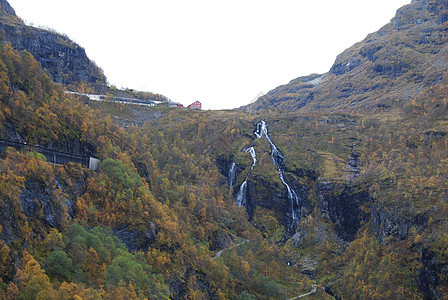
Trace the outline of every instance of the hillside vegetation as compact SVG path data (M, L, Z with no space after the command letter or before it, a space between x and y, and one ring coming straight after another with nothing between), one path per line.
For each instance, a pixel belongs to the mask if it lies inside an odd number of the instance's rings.
M175 299L187 294L192 298L214 297L235 298L240 294L276 298L286 290L298 293L311 289L309 280L286 266L285 253L273 243L266 240L248 221L244 210L237 208L229 195L229 189L222 184L225 180L216 167L208 123L213 124L215 139L221 134L229 136L233 128L226 125L231 115L211 121L204 112L187 111L179 115L174 111L160 111L167 117L159 120L160 130L154 130L150 124L142 128L131 128L127 132L112 123L110 116L84 105L83 100L64 94L62 87L51 82L28 52L18 53L7 45L0 48L2 75L1 129L3 138L18 136L28 143L58 145L68 140L77 140L96 150L101 162L99 171L93 172L71 163L61 166L47 164L41 156L31 153L19 153L13 149L4 150L1 165L1 232L3 297L48 298L64 298L66 294L92 298L143 297L167 298L171 294ZM213 259L215 251L249 238L250 244L227 251L218 259ZM305 280L305 286L293 284L292 277L297 281ZM129 268L136 269L136 275L128 273Z
M430 80L433 68L424 73L414 64L408 69L423 78L418 90L410 90L405 101L389 98L391 107L365 105L375 110L354 109L347 112L340 105L330 109L331 97L314 103L308 112L281 109L293 102L286 102L275 109L252 111L204 111L182 108L146 107L110 102L85 102L85 97L65 93L66 87L54 82L29 51L16 51L9 43L0 46L0 138L76 154L88 153L102 160L96 172L74 163L59 165L47 163L45 157L31 147L2 149L0 163L0 299L282 299L307 294L309 299L442 299L448 297L448 193L448 89L444 81ZM444 1L415 1L396 15L407 15L409 19L395 18L402 31L412 28L412 7L422 7L440 14ZM332 82L339 88L336 76L354 76L334 66ZM75 84L81 92L92 92L96 87L81 81ZM319 74L300 81L324 85ZM123 91L142 98L155 96L132 91ZM429 13L426 21L415 22L418 26L434 18ZM400 76L383 80L404 82ZM396 91L391 84L390 89L379 89L385 93ZM235 205L243 194L244 206ZM374 64L369 59L358 66ZM267 130L261 135L263 120ZM426 51L422 45L417 51Z

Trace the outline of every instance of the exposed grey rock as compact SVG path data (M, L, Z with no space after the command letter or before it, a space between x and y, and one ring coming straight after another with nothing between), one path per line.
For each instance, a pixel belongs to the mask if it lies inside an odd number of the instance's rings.
M65 36L51 31L40 29L25 25L21 20L16 17L14 10L6 0L0 0L0 40L4 43L9 42L16 49L20 51L25 50L31 53L34 57L50 75L53 81L64 84L69 84L75 82L84 82L106 86L106 79L101 69L87 57L84 49Z
M393 236L399 240L404 240L408 238L410 228L417 225L422 226L427 223L428 217L423 215L408 216L401 211L393 208L388 209L384 207L378 202L374 202L371 209L371 219L373 230L377 237L380 243L384 243L389 236ZM396 202L399 202L398 198Z
M436 84L446 84L447 56L445 52L448 39L446 33L446 22L448 18L448 1L440 0L433 1L419 0L404 6L398 10L395 17L387 24L375 33L369 34L366 38L339 54L329 72L323 75L317 85L310 84L314 80L307 80L308 76L297 78L284 85L279 86L262 96L255 102L240 109L248 109L252 111L278 108L295 111L308 112L358 112L365 113L369 112L387 110L410 101L421 92L424 87L430 87ZM396 103L384 105L391 98L399 98Z
M228 235L224 235L218 231L215 231L213 235L212 240L210 244L210 250L213 251L224 249L228 247L233 241L232 236Z
M297 266L301 273L306 275L313 279L316 274L316 270L318 262L317 263L317 258L309 255L307 255L300 258L297 263Z
M2 229L0 233L0 240L9 245L13 244L16 239L23 237L22 229L25 221L27 221L35 233L43 234L51 228L55 228L62 230L62 221L64 217L73 218L75 211L75 203L73 199L82 195L84 188L85 178L73 178L69 187L66 184L55 178L52 184L49 186L33 178L27 178L19 196L19 203L14 203L7 197L1 198L0 217L0 225ZM19 249L22 245L15 244L15 248ZM22 218L20 212L26 217Z
M9 246L16 240L21 236L20 225L20 221L17 213L15 213L16 205L10 201L11 199L4 197L0 203L0 223L1 227L0 236L0 240L4 242L5 244Z
M207 296L207 299L213 299L210 286L207 281L208 281L206 277L202 274L196 270L190 265L188 265L186 270L181 279L176 276L169 278L167 282L170 288L171 292L171 299L177 300L184 299L184 295L188 294L188 288L186 282L188 282L192 276L195 276L197 286L202 293Z
M404 63L398 62L389 65L377 64L373 66L373 70L379 75L388 77L392 78L396 78L403 74L407 72L410 67L410 66Z
M235 155L232 154L228 155L221 155L216 158L216 164L221 174L227 178L229 180L228 175L229 177L229 172L231 168L234 161L234 156ZM239 177L237 176L242 173L241 172L245 170L245 166L240 164L235 164L235 177ZM236 187L235 190L237 190Z
M6 0L0 0L0 15L3 16L16 16L16 14L14 10Z
M345 74L356 68L362 64L362 60L358 58L354 57L356 58L351 58L347 61L343 61L338 63L335 63L330 70L330 74L341 75Z
M2 134L5 138L5 139L10 140L15 142L24 143L24 141L23 139L17 131L16 127L13 122L12 123L9 119L5 119L4 123L3 124L4 126Z
M27 217L36 219L40 218L44 225L50 228L57 228L61 231L61 221L64 209L53 201L53 191L38 182L27 180L21 194L20 193L19 199L22 206L22 211ZM39 214L42 210L43 215Z
M249 178L247 186L247 202L246 209L249 215L249 218L252 219L256 208L258 206L274 210L279 219L280 223L287 227L290 225L290 219L288 207L289 202L286 193L283 193L282 186L268 181L258 175L256 175ZM235 191L239 191L239 187L235 187Z
M377 57L375 54L380 50L382 49L382 46L380 45L367 45L361 49L359 53L362 56L369 59L369 60L373 62L376 61Z
M417 277L417 281L418 285L424 296L424 299L442 299L444 296L440 289L441 288L440 283L441 283L440 274L447 274L448 270L448 265L440 263L438 259L434 253L427 249L423 248L420 252L420 259L423 263L423 268L420 269Z
M115 235L128 247L129 251L137 251L141 250L146 252L150 246L155 242L156 232L155 224L151 222L149 225L144 228L133 228L133 226L126 224L121 225L113 230Z
M340 184L329 182L323 182L318 185L318 200L320 210L328 220L335 224L335 230L340 238L346 241L352 241L364 222L368 221L369 214L360 209L362 205L371 201L369 193L364 189L358 190L356 186L350 185L341 186Z

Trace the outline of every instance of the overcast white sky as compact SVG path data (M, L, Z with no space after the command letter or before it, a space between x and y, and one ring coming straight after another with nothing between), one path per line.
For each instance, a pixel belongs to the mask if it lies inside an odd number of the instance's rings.
M410 0L275 0L229 0L225 1L203 0L125 0L8 0L19 16L27 22L47 26L67 35L87 50L88 56L104 70L110 84L120 87L156 92L187 105L197 100L202 102L205 109L235 108L253 101L255 97L297 77L314 73L323 73L328 71L339 53L389 22L398 8L411 2Z

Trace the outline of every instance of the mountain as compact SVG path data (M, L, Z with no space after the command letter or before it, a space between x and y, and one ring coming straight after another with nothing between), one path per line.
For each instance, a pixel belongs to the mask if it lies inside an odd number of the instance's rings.
M105 101L86 102L82 93L66 93L66 86L54 82L30 52L14 49L12 43L0 44L0 299L275 299L303 297L314 299L443 299L448 296L448 86L442 81L422 79L421 91L405 103L398 102L394 107L376 106L374 114L346 112L338 107L309 110L314 113L280 109L253 111L205 111L163 106L152 107ZM310 90L326 81L320 74L300 79L300 86ZM10 7L1 2L6 22L22 24ZM405 28L424 22L412 18L421 15L410 10ZM346 76L356 69L346 71L336 68L325 76ZM419 51L432 57L431 44L422 43ZM85 163L86 156L99 160L97 169ZM431 3L415 1L410 7L430 8ZM154 97L129 90L134 97ZM388 45L376 52L388 51ZM375 63L368 59L363 64Z
M14 48L20 51L25 50L31 53L34 57L50 75L53 81L64 84L78 83L83 82L94 85L106 86L106 78L100 68L87 57L84 49L72 41L66 36L54 32L25 25L23 21L17 16L14 10L6 0L0 0L0 40L3 42L10 42Z
M8 17L17 18L16 14L14 10L6 0L2 0L1 2L0 0L0 8L1 12L0 12L3 17Z
M413 0L411 4L404 6L398 10L395 17L386 25L376 32L368 35L363 41L357 43L340 54L329 71L324 74L315 74L297 78L285 85L279 86L260 98L249 107L254 110L277 108L303 112L340 112L369 113L402 108L407 103L426 88L439 84L446 84L448 80L448 34L448 2L444 0Z

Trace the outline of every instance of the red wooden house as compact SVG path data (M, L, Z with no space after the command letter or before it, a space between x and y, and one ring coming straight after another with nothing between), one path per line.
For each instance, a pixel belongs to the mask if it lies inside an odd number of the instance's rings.
M197 101L195 101L195 102L189 105L188 104L188 108L194 108L201 109L202 107L202 106L201 102Z

